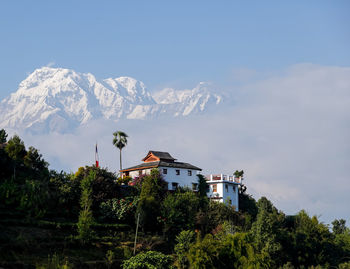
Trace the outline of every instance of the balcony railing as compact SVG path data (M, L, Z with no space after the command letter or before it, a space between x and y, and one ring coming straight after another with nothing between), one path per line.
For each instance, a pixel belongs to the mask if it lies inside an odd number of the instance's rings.
M206 176L206 178L209 181L226 181L233 182L241 184L243 179L243 177L236 177L232 175L217 174L213 174Z

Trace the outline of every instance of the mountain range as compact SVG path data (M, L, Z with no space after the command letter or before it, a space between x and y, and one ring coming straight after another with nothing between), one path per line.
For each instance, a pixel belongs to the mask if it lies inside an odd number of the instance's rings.
M91 73L80 73L70 69L45 67L36 70L20 83L18 90L0 102L0 128L10 128L16 130L24 130L36 133L49 132L66 132L90 121L100 119L104 119L116 121L120 119L155 119L163 117L185 117L193 114L204 113L214 107L221 105L223 101L223 96L218 94L209 83L201 82L195 88L188 90L177 90L170 88L166 88L151 94L142 82L130 77L121 77L98 80Z

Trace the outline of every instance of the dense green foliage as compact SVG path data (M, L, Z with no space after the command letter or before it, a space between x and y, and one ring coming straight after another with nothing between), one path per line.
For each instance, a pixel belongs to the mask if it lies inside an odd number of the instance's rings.
M94 221L92 213L92 184L96 177L96 175L92 170L89 175L84 177L82 181L81 182L81 189L82 189L80 205L81 203L81 209L77 225L78 231L78 238L82 240L83 244L84 243L88 241L92 238L92 233L91 226L94 222Z
M138 197L127 197L125 198L118 199L116 198L110 199L105 202L102 202L100 206L101 219L108 222L119 221L130 223L133 222L134 214L135 216L136 209L139 199Z
M287 216L276 208L267 198L263 197L257 201L247 193L244 184L239 187L240 212L236 212L232 206L211 201L206 197L207 185L204 176L198 176L198 191L180 188L174 192L167 190L167 184L157 169L151 171L151 175L143 175L135 179L118 179L116 175L103 168L92 166L80 167L76 173L59 172L48 169L48 165L37 149L32 147L26 148L23 141L16 135L7 140L7 133L0 129L0 267L11 268L211 268L350 268L350 231L344 219L337 219L332 222L332 228L322 222L315 216L310 216L303 210L293 216ZM136 243L136 256L132 256L134 243L137 216L140 216L140 228ZM244 171L236 171L235 176L242 176Z
M162 253L154 251L150 251L143 253L143 252L131 258L123 263L123 269L166 269L170 268L172 263L172 259L170 256L162 254Z
M194 242L195 240L195 232L194 232L190 230L182 230L176 238L176 244L174 248L174 250L177 256L176 263L177 267L180 268L187 268L189 265L188 256L187 258L187 253Z
M140 199L137 210L137 213L140 217L140 224L143 229L147 231L156 231L161 229L161 224L159 220L159 213L161 208L160 201L163 200L165 194L167 189L167 184L162 177L157 169L153 169L150 175L146 175L143 179L141 192Z
M196 214L198 210L199 204L199 200L197 196L191 191L186 191L184 192L177 192L173 194L170 194L164 199L162 209L162 215L164 218L164 229L166 233L170 236L170 240L173 241L176 235L180 233L183 230L193 230L195 227L195 220Z

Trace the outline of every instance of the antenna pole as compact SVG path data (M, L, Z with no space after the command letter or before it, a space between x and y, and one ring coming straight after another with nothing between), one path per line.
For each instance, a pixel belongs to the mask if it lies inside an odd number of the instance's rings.
M136 230L135 236L134 247L134 253L133 251L134 257L136 252L136 247L137 237L138 231L139 221L140 213L138 213L137 221Z

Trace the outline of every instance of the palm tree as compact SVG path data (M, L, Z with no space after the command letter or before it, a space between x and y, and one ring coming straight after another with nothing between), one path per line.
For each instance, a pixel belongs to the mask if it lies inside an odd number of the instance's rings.
M127 139L128 135L125 133L121 131L117 131L113 133L114 138L113 139L113 145L120 149L120 170L122 170L122 153L121 155L122 150L127 144Z

